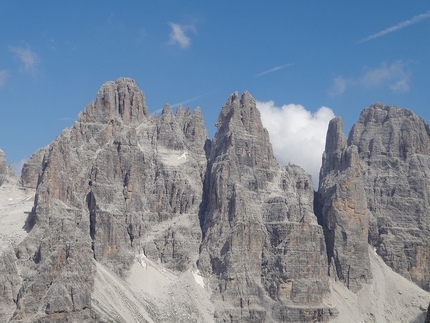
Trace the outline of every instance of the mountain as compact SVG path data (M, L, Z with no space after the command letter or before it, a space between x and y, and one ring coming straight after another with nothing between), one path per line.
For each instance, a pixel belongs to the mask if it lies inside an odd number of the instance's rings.
M354 286L358 281L367 282L369 276L368 261L364 255L366 239L375 247L377 252L392 269L412 281L425 290L430 291L430 213L428 180L430 176L430 127L410 110L384 105L377 103L363 110L358 121L353 125L347 141L342 132L341 119L337 118L330 122L320 176L319 200L321 205L321 210L329 253L329 262L333 263L337 277L349 284L354 280Z
M0 241L4 244L0 254L0 322L341 322L352 315L351 322L410 319L420 321L429 302L429 225L426 178L429 171L428 154L429 126L410 111L376 104L365 110L347 138L343 133L341 118L330 121L317 193L309 174L297 165L280 166L274 157L267 130L263 126L255 101L249 93L233 93L222 108L216 123L217 131L213 140L209 140L200 109L191 110L179 106L175 114L167 104L159 115L150 116L143 93L132 79L120 78L101 87L94 102L88 104L71 128L66 129L48 146L38 150L23 167L20 185L8 183L1 186ZM389 273L388 265L399 274ZM0 150L0 179L2 155Z

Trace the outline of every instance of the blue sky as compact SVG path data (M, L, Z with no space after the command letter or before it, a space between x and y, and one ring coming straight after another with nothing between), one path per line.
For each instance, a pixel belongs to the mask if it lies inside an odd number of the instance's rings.
M347 134L363 108L375 102L409 108L429 122L430 76L430 2L424 1L176 1L41 1L4 1L0 13L0 148L6 151L8 162L18 163L27 158L38 148L49 144L64 128L72 125L78 114L92 100L103 83L124 76L134 78L145 94L150 111L155 112L168 103L201 108L211 137L215 134L214 124L221 107L232 92L248 90L257 100L275 112L289 106L291 111L307 112L308 117L300 121L313 129L320 107L328 107L333 114L343 117ZM278 158L284 163L302 152L278 152ZM269 115L294 119L295 113L265 114L265 123L270 124ZM321 120L326 123L331 113L325 113ZM282 142L282 138L273 137L272 141Z

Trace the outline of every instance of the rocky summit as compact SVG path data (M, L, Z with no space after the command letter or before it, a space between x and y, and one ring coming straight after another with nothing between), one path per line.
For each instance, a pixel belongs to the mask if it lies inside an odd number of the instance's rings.
M318 191L314 192L312 177L297 165L280 166L275 159L267 130L263 126L256 102L248 92L232 94L220 111L213 140L209 140L200 109L191 110L179 106L174 113L168 104L159 115L150 115L143 93L132 79L120 78L101 87L96 97L79 115L73 126L65 130L49 145L36 151L23 167L20 183L5 180L7 173L5 154L0 149L0 242L0 322L252 322L367 322L398 321L424 322L430 294L429 193L427 182L430 172L430 127L409 110L377 104L365 109L347 137L343 133L341 117L329 123ZM16 238L10 240L12 217Z

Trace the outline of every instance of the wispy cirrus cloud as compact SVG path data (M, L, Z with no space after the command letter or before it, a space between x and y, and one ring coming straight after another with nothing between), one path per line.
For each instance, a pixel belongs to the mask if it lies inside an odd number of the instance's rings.
M196 33L196 28L192 25L185 25L187 26L177 24L170 22L169 25L171 26L172 30L173 31L169 34L170 38L168 44L171 45L178 45L182 48L186 48L190 46L191 44L191 38L186 35L186 32L190 31L194 33Z
M204 96L206 94L202 94L204 95L200 95L189 99L187 99L181 102L173 104L174 105L171 105L172 108L192 102Z
M372 89L380 87L388 87L393 93L404 93L409 91L411 74L406 65L403 61L400 60L388 65L384 63L379 66L381 67L368 69L360 77L354 78L345 78L341 76L335 77L334 82L327 92L329 96L337 96L343 93L349 87L359 87L367 89Z
M36 53L27 48L21 47L19 47L9 46L9 50L20 60L22 64L20 68L20 71L33 74L33 76L36 71L36 66L40 61L40 59Z
M278 66L277 66L268 70L262 72L256 75L257 77L260 76L275 72L277 71L285 68L294 65L294 63L289 63L284 65Z
M7 79L9 75L8 71L6 70L1 70L0 73L0 87L4 86L6 83Z
M403 21L397 24L374 34L368 36L358 41L357 43L361 43L366 42L370 40L384 36L388 34L399 30L420 22L429 18L430 18L430 11L425 12L427 13L423 13L415 16L408 20Z

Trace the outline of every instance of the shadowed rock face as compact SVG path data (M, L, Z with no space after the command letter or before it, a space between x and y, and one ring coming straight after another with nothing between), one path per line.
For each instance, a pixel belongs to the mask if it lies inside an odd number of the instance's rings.
M305 309L306 305L318 305L328 290L326 271L327 262L323 234L313 212L313 189L311 177L298 166L279 167L273 155L267 131L263 126L254 99L246 91L240 99L237 93L232 94L222 109L217 122L218 130L212 142L205 183L204 204L201 210L201 218L204 237L201 247L199 267L207 276L211 276L210 285L213 290L213 300L217 305L216 322L263 322L272 320L285 322L317 319ZM320 308L321 319L327 320L330 315L328 308Z
M369 279L367 258L362 254L367 234L369 243L376 247L377 252L391 268L414 282L426 290L430 289L430 214L428 180L430 176L430 127L412 112L406 109L376 104L362 111L358 122L353 125L347 142L341 130L341 121L338 117L330 123L321 172L318 196L319 210L325 231L329 260L338 277L354 290ZM351 286L351 272L355 272L355 285Z

